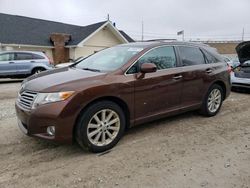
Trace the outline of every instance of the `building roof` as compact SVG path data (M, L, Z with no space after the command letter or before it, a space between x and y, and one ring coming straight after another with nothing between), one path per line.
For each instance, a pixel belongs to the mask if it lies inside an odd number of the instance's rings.
M50 40L50 35L53 33L65 33L71 35L71 40L65 45L77 45L106 23L106 21L100 22L93 24L85 26L80 26L51 21L33 18L26 17L22 16L12 15L0 13L0 43L7 44L19 44L28 45L49 46L53 46L53 44ZM121 31L122 36L129 41L132 41L130 37L125 33Z
M124 39L125 37L127 41L130 42L135 42L132 38L123 31L121 30L118 31L123 35Z

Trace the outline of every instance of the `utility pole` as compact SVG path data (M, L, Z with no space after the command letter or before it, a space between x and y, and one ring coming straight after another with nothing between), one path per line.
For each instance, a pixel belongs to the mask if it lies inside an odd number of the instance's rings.
M244 28L243 26L242 35L242 41L244 41L244 37L245 31L244 33Z
M110 17L108 13L107 16L107 21L110 21Z
M141 40L144 41L144 23L142 19L142 36Z

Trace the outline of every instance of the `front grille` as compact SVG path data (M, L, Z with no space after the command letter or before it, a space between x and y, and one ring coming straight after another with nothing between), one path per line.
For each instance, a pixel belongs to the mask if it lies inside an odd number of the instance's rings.
M18 97L18 101L17 99L19 105L23 108L27 110L30 110L37 95L37 93L36 92L28 91L24 91L20 93L19 93Z

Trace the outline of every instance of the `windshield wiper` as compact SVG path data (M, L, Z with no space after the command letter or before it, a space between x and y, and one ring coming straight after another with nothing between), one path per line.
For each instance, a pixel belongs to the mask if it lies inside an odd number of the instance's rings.
M82 70L86 70L96 72L101 72L101 71L97 69L87 68L82 68Z

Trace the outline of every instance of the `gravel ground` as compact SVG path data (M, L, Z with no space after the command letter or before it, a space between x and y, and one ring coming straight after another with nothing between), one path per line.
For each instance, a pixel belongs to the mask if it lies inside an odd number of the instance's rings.
M108 153L101 155L94 154L82 151L77 145L57 145L25 136L18 130L14 109L14 102L20 82L11 82L0 83L0 130L1 134L0 139L0 188L11 187L38 187L121 187L210 187L237 187L246 188L250 186L250 93L233 93L224 103L220 113L216 117L204 118L195 112L191 112L143 125L130 129L116 147Z

